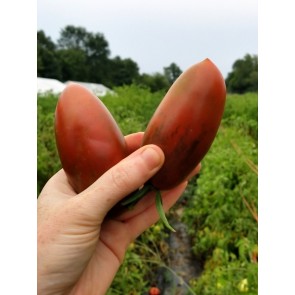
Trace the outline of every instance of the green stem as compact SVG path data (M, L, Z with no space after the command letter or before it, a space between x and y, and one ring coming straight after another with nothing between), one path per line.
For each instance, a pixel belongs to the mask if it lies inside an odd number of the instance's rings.
M170 225L165 215L164 209L163 206L161 194L160 190L156 189L152 184L146 184L140 189L133 193L125 199L120 203L123 206L127 206L131 208L137 203L137 201L144 197L146 194L152 190L156 190L156 208L161 219L165 226L170 230L174 232L176 232L174 228Z
M161 219L166 227L170 230L174 232L176 232L174 228L170 225L167 219L164 211L163 206L162 200L161 193L158 189L156 192L156 207Z
M125 206L130 205L134 205L136 201L137 201L147 194L147 193L153 189L153 186L149 184L145 184L142 189L141 189L130 195L131 196L121 202L121 205Z

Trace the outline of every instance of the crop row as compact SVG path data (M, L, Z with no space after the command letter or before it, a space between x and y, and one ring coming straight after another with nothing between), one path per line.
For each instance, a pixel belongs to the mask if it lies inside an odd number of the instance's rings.
M200 277L193 279L190 283L191 288L195 294L257 294L258 244L257 184L258 164L257 156L258 140L257 93L250 93L242 95L228 95L225 111L221 127L211 149L203 161L200 175L192 179L181 203L186 204L183 211L183 222L187 225L193 244L193 252L197 259L202 263L203 271ZM130 245L124 261L108 294L144 294L153 282L154 272L161 266L168 266L166 258L169 251L166 241L168 234L160 221L148 230ZM148 90L134 86L115 88L116 95L109 95L101 99L111 112L125 135L144 130L151 116L164 95L162 92L152 93ZM55 144L54 133L54 111L58 97L50 95L38 98L38 161L37 166L38 194L49 178L61 167Z

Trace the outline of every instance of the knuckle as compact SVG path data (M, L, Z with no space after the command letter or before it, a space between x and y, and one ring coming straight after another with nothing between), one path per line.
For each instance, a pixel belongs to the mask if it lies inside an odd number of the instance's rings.
M117 169L113 169L111 172L111 179L112 183L115 187L116 188L120 190L128 188L129 184L129 174L127 170L125 168L121 167L117 167Z

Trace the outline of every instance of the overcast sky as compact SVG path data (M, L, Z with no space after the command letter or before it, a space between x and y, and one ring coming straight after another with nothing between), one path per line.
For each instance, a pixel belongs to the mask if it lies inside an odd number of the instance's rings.
M258 17L257 0L178 0L85 0L81 1L69 0L37 0L37 29L42 30L56 43L62 28L67 25L71 25L84 27L88 32L102 33L108 42L112 57L118 55L123 58L130 58L137 62L141 72L149 73L162 72L164 67L174 62L183 70L207 57L211 59L218 66L225 77L231 71L234 61L245 56L245 54L258 54Z

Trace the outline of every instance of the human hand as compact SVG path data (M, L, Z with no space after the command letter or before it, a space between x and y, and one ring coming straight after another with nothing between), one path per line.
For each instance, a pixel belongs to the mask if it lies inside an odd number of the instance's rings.
M65 173L62 169L52 177L45 186L38 199L38 294L105 294L123 260L128 245L145 230L159 220L152 191L137 203L133 210L128 211L111 218L106 218L108 212L123 198L140 187L158 171L164 162L164 155L161 149L154 145L140 147L142 141L143 133L137 133L125 137L130 155L109 170L88 188L79 194L76 194L68 183ZM175 203L185 189L187 181L168 191L162 192L163 205L166 212ZM198 165L190 177L199 172L201 166Z

